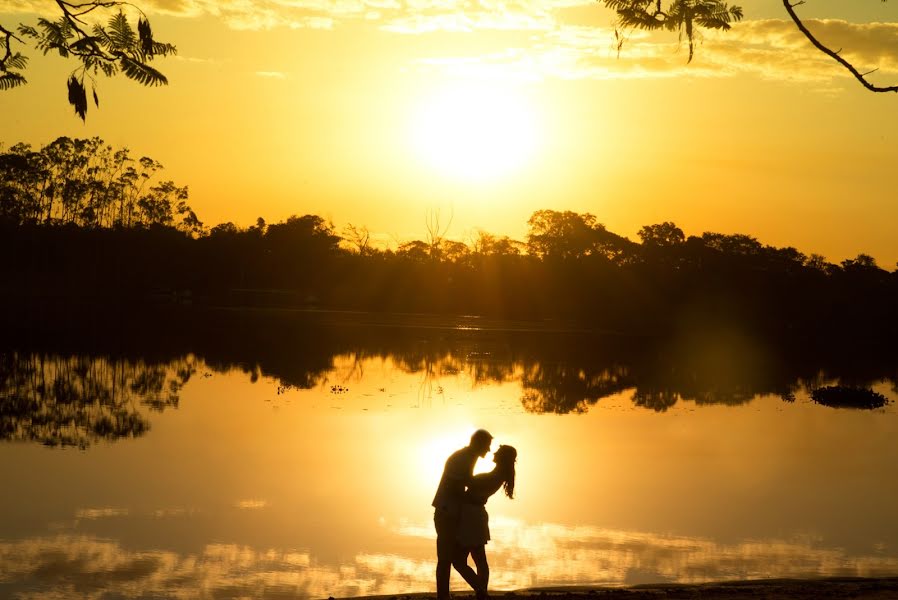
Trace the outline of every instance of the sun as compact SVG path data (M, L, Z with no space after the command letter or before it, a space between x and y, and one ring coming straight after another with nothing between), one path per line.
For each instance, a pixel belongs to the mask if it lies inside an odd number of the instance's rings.
M423 100L411 123L412 144L416 157L423 163L449 177L469 181L482 181L498 179L518 172L533 160L538 144L537 115L530 100L523 91L482 83L464 85L442 90Z

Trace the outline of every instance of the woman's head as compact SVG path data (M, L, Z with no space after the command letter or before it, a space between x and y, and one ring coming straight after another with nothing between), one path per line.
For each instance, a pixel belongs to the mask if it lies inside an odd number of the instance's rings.
M500 445L493 455L493 459L504 480L503 487L506 494L509 498L513 498L515 479L515 464L517 456L517 452L515 448L507 445Z

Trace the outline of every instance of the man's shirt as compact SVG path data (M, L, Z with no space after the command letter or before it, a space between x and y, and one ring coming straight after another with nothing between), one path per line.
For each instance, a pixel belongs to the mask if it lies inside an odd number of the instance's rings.
M447 459L442 476L432 503L435 508L454 512L459 509L465 492L465 487L471 479L478 456L469 445L455 452Z

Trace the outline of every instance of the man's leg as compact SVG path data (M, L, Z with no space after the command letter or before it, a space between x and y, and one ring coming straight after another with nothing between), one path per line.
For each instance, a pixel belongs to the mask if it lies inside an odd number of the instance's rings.
M451 569L456 545L454 537L455 533L455 518L444 514L442 511L437 511L434 516L435 527L437 534L437 555L436 578L437 600L449 600L449 585Z

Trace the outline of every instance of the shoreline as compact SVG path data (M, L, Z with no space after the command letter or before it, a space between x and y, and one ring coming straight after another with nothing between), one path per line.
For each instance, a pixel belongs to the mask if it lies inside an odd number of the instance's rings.
M639 600L646 599L663 600L672 599L733 600L800 600L848 598L857 598L877 600L889 600L898 599L898 576L892 577L828 577L808 579L772 579L721 581L691 584L661 583L617 587L605 586L552 586L528 588L510 591L492 591L491 600ZM356 597L352 600L416 600L435 599L435 592L417 592L411 593ZM468 591L453 591L452 600L474 600L474 593Z

